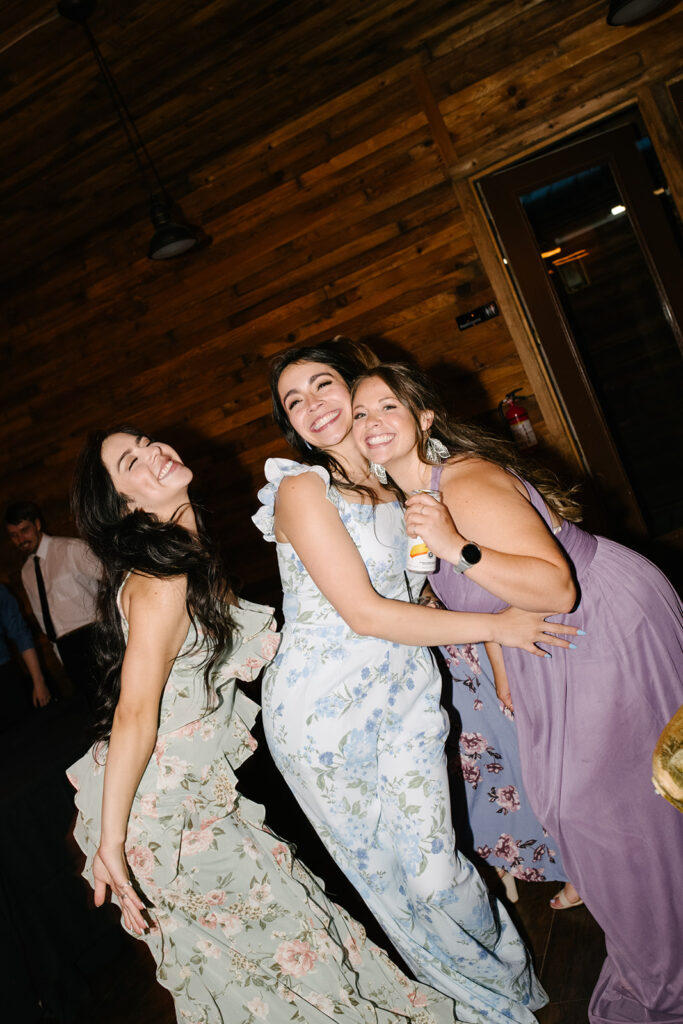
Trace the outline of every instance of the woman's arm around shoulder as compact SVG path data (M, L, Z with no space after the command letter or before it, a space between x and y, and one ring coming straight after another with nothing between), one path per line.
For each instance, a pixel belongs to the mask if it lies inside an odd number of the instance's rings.
M567 646L567 642L547 637L542 613L533 615L513 609L498 615L446 611L382 597L373 587L364 563L334 504L326 497L325 483L314 472L284 479L279 488L275 509L275 530L277 539L291 544L316 586L354 632L404 644L434 646L445 643L462 643L492 640L511 646L518 646L538 655L544 654L534 645L541 641L557 646Z

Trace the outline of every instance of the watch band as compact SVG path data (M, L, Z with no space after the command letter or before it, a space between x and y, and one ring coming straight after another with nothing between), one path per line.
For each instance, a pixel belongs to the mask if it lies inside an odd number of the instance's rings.
M482 556L481 549L474 542L466 541L462 548L458 562L452 565L452 568L455 573L459 574L469 569L478 564Z

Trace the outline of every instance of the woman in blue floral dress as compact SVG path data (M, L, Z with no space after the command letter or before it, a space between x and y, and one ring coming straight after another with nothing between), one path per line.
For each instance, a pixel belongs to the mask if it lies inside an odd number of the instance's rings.
M382 951L367 941L362 927L327 898L318 880L293 858L291 849L264 826L263 809L240 796L234 771L255 748L249 730L258 709L236 686L236 679L252 681L277 648L271 610L232 599L198 524L186 490L192 474L171 447L125 430L95 434L82 453L76 476L74 504L79 527L104 564L100 593L102 671L100 740L70 771L78 809L75 837L87 856L84 873L94 887L96 905L102 905L109 888L122 911L124 927L146 941L157 963L157 978L173 995L181 1024L239 1024L341 1021L358 1024L457 1024L453 1000L406 977Z
M359 349L343 339L314 348L290 350L273 366L275 412L289 439L312 465L271 458L266 464L267 485L258 494L264 505L254 519L268 540L276 541L283 588L285 622L282 646L264 681L263 724L274 760L333 857L357 889L418 978L455 997L459 1019L470 1022L534 1021L531 1010L543 1004L544 996L533 975L527 953L504 908L493 903L472 864L455 851L444 748L448 724L440 703L440 677L428 651L416 645L492 639L539 653L533 643L545 636L543 618L505 612L499 621L408 604L404 567L407 543L401 508L371 477L352 440L349 383L362 367Z
M446 645L440 648L452 680L452 704L446 707L452 717L452 726L447 745L448 773L455 781L455 791L464 791L470 840L467 850L493 866L503 878L509 897L516 899L515 879L526 881L566 881L566 876L554 843L537 820L528 802L522 780L518 745L513 712L498 697L493 669L484 644Z

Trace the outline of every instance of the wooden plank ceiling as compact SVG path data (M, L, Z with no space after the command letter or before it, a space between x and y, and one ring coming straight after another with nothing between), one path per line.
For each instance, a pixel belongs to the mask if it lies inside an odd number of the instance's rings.
M155 160L176 200L200 189L208 190L201 214L225 234L243 220L243 206L265 196L281 185L280 201L289 202L292 192L308 189L328 163L351 148L354 125L360 142L373 134L366 103L374 104L378 128L386 122L388 96L377 95L377 84L330 109L324 105L331 98L386 71L385 88L391 94L398 81L406 92L406 67L426 59L433 39L441 42L461 24L475 36L482 19L500 4L432 4L359 0L330 3L227 0L170 5L162 0L101 4L89 22ZM59 16L6 49L1 70L0 117L7 128L0 141L3 178L1 209L5 229L1 243L3 280L37 264L50 255L110 225L137 221L144 215L145 195L82 30ZM0 49L54 11L54 6L32 0L8 0L0 14ZM406 116L403 95L395 97L395 110ZM212 201L217 176L222 180L219 195Z
M629 102L643 83L668 76L679 66L683 3L638 28L614 30L605 26L606 0L425 0L185 0L102 0L89 23L167 186L191 223L201 225L211 244L174 262L152 263L145 256L151 232L144 189L82 31L41 0L4 0L0 12L0 281L4 320L0 463L6 498L33 494L45 504L55 529L70 530L65 497L73 459L86 430L123 419L140 421L190 455L210 480L210 499L225 534L245 538L235 558L240 573L272 579L273 561L248 521L267 454L287 454L270 421L266 360L283 346L341 333L383 336L388 351L417 357L448 381L462 415L488 417L511 387L532 388L502 316L460 335L455 315L496 298L452 182ZM538 432L560 452L567 439L551 432L533 398L530 404ZM425 107L425 89L432 95L432 117Z

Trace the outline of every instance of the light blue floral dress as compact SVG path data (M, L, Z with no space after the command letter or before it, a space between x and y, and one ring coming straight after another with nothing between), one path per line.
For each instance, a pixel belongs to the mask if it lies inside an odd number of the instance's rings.
M567 880L555 842L542 827L531 810L522 780L519 750L514 716L497 697L493 670L483 644L441 646L452 680L452 728L447 745L449 773L454 782L453 790L460 794L464 782L470 836L466 847L459 831L459 842L469 853L475 853L494 867L505 869L518 879L528 881Z
M263 679L263 718L265 733L276 764L333 857L351 881L418 978L455 998L458 1019L473 1024L535 1021L531 1010L545 1004L545 994L533 975L527 951L503 907L492 900L472 864L455 851L444 746L449 723L440 705L441 679L428 650L356 635L318 590L291 545L278 543L277 551L284 596L285 623L279 652ZM373 506L350 502L330 482L326 470L280 459L269 459L264 467L268 483L258 494L263 505L253 519L269 541L274 541L274 505L279 484L286 476L315 471L325 482L328 496L361 554L375 590L386 598L408 599L404 568L407 544L403 515L397 502Z
M235 644L213 673L213 701L207 711L203 674L204 647L195 645L192 629L174 665L162 695L157 743L134 797L127 833L126 857L137 888L148 900L151 928L142 937L156 959L158 981L172 993L179 1024L323 1024L341 1020L356 1024L456 1024L452 999L409 979L365 935L363 927L327 898L318 879L293 857L291 848L270 832L263 821L263 808L240 796L235 771L257 745L248 731L259 709L236 685L235 679L252 681L274 654L278 637L273 631L272 610L242 601L234 611L237 628ZM78 811L74 835L86 856L84 875L92 883L92 862L99 845L107 744L98 744L69 769Z

